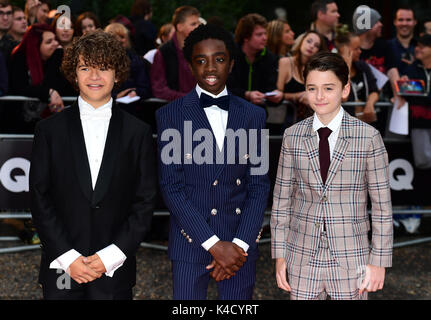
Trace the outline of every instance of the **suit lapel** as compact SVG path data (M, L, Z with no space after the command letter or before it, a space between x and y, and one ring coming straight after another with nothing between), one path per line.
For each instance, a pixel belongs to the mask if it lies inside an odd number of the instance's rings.
M202 129L207 130L211 133L212 137L211 142L206 139L200 143L194 142L188 143L189 147L184 146L184 151L185 155L189 154L193 155L194 147L198 144L199 146L212 151L212 158L213 164L208 167L214 170L216 161L216 153L218 152L217 145L213 131L205 112L199 105L199 98L197 94L196 90L192 90L187 96L185 96L183 107L183 113L184 121L192 121L192 137L197 130ZM188 139L188 133L184 132L184 137Z
M244 123L246 115L242 113L243 107L235 102L234 97L230 93L228 118L226 127L226 131L231 130L234 132L241 128L243 129L247 129ZM235 138L235 148L231 147L227 147L227 138L225 133L225 135L222 150L220 151L217 147L216 152L220 152L219 156L223 158L223 164L217 168L216 177L218 177L226 167L226 166L230 160L235 160L236 158L234 153L240 151L238 143ZM248 137L248 131L247 134Z
M112 108L112 114L109 125L103 156L101 165L93 194L92 200L91 202L93 206L100 202L107 191L114 171L117 158L119 151L120 144L122 132L122 115L116 106L114 101Z
M71 107L70 117L68 117L68 125L69 135L71 143L71 147L75 166L75 170L77 175L80 186L86 198L91 201L93 192L92 187L91 175L88 158L86 150L85 142L83 132L79 111L78 103L76 100Z
M305 133L304 140L305 149L307 153L311 166L314 175L317 181L320 185L324 185L322 180L320 171L319 152L319 147L317 141L317 133L313 129L313 117L309 117L307 121L308 121L307 128Z
M343 160L346 154L348 147L350 143L348 139L350 138L351 134L350 135L349 117L348 113L344 111L343 117L338 137L332 156L331 162L328 170L328 174L326 184L326 186L330 185L337 172L337 171Z

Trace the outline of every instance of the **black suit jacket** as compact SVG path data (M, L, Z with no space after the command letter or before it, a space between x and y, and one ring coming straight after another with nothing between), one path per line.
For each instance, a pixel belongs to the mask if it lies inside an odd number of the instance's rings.
M155 159L151 131L149 126L113 105L103 158L94 191L91 184L91 177L79 111L78 103L76 101L71 107L54 116L39 122L35 131L30 174L30 187L32 216L42 243L42 253L39 280L41 284L54 285L60 275L53 269L49 269L49 264L61 255L71 249L75 249L84 256L89 256L111 244L117 245L127 257L125 263L117 270L112 278L104 276L91 283L114 291L132 287L136 281L136 265L135 252L150 227L156 192ZM80 285L72 280L72 288Z

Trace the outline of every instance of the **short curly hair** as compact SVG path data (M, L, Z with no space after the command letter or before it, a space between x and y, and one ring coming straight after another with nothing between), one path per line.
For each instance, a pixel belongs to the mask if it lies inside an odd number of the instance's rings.
M82 57L86 65L97 68L112 69L115 71L115 77L117 81L114 88L120 87L123 82L128 78L130 66L130 60L121 44L113 35L101 30L96 30L74 40L72 46L66 49L62 62L61 69L67 79L77 90L79 89L76 82L77 77L76 72L79 62L80 57Z
M235 49L235 44L232 35L227 31L221 27L216 26L211 24L201 24L189 34L189 36L185 39L183 51L185 59L190 63L192 62L192 54L194 45L201 41L208 39L213 39L220 40L225 43L226 48L229 53L230 60L233 60L236 54Z

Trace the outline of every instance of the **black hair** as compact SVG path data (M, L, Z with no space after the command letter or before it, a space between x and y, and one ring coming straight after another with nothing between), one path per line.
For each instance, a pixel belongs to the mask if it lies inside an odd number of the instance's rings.
M189 36L185 39L183 51L185 59L190 63L192 62L192 57L193 47L199 42L208 39L214 39L223 41L229 54L230 60L233 60L235 53L235 46L233 38L231 34L223 28L217 26L212 24L205 25L201 24L189 34Z
M337 77L341 81L343 89L349 81L349 68L344 59L340 55L336 53L326 52L320 52L315 54L306 65L303 72L304 80L306 80L307 76L311 71L315 70L323 72L328 71L332 71Z

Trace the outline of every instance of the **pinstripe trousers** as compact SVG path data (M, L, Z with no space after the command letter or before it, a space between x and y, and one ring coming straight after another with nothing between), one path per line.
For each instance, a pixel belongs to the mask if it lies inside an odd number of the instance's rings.
M176 260L172 260L173 290L173 300L205 300L207 297L207 291L210 278L210 270L206 270L206 264L192 263ZM239 271L230 279L217 282L218 294L218 300L251 300L253 296L253 292L256 278L256 260L251 261L247 260Z
M364 276L365 269L357 270L348 270L340 266L332 256L329 247L326 232L322 230L318 250L315 256L305 266L287 265L289 284L292 290L290 296L290 300L327 300L328 298L332 300L367 300L368 296L366 291L359 296L359 287Z

